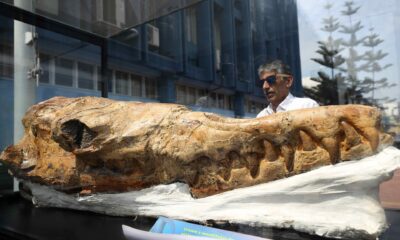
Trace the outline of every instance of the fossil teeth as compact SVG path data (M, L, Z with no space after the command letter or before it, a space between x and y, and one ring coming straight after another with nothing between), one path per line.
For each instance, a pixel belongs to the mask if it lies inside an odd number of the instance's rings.
M321 140L321 142L325 149L329 154L331 163L333 164L337 163L340 159L340 153L339 142L337 138L331 137L326 137Z
M221 166L219 170L219 175L225 180L223 181L228 181L230 179L231 173L231 160L228 158L226 158L219 162Z
M244 158L240 156L237 152L232 151L228 153L228 157L231 163L231 168L235 169L240 168L247 167L247 163Z
M294 154L294 150L292 146L286 144L281 146L281 154L284 159L284 160L286 164L286 168L288 172L291 172L293 169Z
M247 155L246 158L248 164L248 168L250 171L250 175L253 177L251 178L256 178L257 174L258 176L260 161L260 157L255 153L251 153Z
M341 124L343 128L345 136L345 142L344 140L345 148L346 150L350 149L350 148L360 144L361 143L361 139L360 136L354 128L354 127L344 121L342 121Z
M305 132L301 130L299 131L299 135L301 142L301 149L305 151L311 151L315 149L316 147L316 145L311 137Z
M263 141L263 142L265 150L265 154L264 158L268 161L273 161L277 160L280 154L279 148L274 146L270 141L264 140Z
M367 127L363 129L362 134L366 137L368 141L372 151L375 152L376 152L377 149L379 144L379 133L376 128L372 127Z

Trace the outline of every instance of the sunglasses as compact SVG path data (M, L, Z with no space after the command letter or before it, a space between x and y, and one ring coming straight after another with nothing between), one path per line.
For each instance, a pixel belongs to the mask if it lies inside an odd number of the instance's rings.
M269 76L264 79L262 79L262 80L267 82L270 86L271 85L275 84L277 80L277 76L279 75L281 76L285 76L287 77L291 75L281 74L275 74L270 76Z

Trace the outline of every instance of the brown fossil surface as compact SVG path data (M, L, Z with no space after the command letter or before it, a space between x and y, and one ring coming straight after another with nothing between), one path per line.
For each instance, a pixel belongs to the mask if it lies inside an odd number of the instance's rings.
M7 148L0 154L0 160L7 164L12 174L19 178L51 186L61 191L86 193L103 192L118 192L142 189L154 185L181 181L187 183L195 197L203 197L236 188L254 185L298 174L320 166L338 163L342 161L359 159L373 154L381 148L392 143L392 137L380 131L380 112L375 108L358 105L330 106L286 112L255 119L239 119L225 118L214 114L192 111L181 105L171 104L131 102L123 102L93 97L72 98L56 97L30 107L22 121L25 131L25 135L18 144Z

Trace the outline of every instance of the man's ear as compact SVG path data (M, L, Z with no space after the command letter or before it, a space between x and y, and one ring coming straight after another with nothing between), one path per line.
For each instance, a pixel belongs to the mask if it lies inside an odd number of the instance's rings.
M289 88L292 86L293 82L293 76L288 76L287 79L286 83L286 87Z

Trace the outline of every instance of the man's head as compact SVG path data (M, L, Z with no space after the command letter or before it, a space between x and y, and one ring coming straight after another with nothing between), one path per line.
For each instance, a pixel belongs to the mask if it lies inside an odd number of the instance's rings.
M259 78L263 83L263 90L266 97L268 101L272 104L273 108L275 108L286 98L289 93L290 88L293 82L293 78L291 73L289 67L283 63L279 60L277 60L261 65L258 69Z

